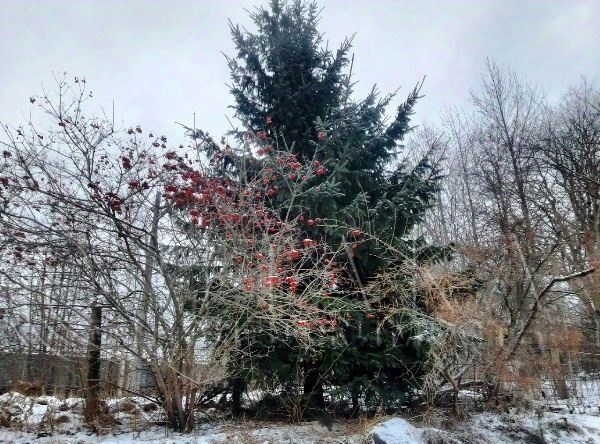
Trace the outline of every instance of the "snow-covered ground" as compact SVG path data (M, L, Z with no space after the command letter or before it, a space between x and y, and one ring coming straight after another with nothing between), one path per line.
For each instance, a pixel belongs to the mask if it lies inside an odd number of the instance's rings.
M427 425L397 417L383 419L377 424L338 422L329 430L318 423L289 424L247 421L229 422L206 414L195 431L187 435L176 434L154 424L162 419L162 414L153 403L142 398L125 398L108 400L106 409L113 421L104 425L100 434L90 433L82 422L83 400L75 398L61 400L50 396L30 397L15 393L0 395L0 443L89 444L111 443L126 444L137 442L161 444L222 444L229 443L252 444L308 444L312 443L365 444L434 444L479 443L483 444L528 443L600 444L600 416L596 414L539 412L527 411L504 413L481 413L472 415L466 420L449 424L440 418L429 418Z
M127 444L137 442L152 444L268 444L288 443L290 444L333 443L361 444L360 436L347 436L331 433L317 424L295 425L272 425L267 427L245 423L237 426L227 425L199 429L190 434L185 435L173 433L157 428L151 428L141 432L135 432L111 433L99 436L84 432L76 432L72 434L61 433L43 437L37 437L36 433L31 433L0 430L0 442L8 444L16 443L79 444Z
M570 397L567 399L559 399L556 395L552 381L544 381L540 389L547 394L546 399L540 403L547 409L559 409L564 411L580 413L590 413L595 414L600 413L600 374L588 374L582 373L566 381Z
M564 415L553 413L542 413L538 415L533 412L528 412L517 414L498 414L486 413L474 415L469 419L455 425L449 430L432 427L418 427L401 418L395 418L385 421L374 427L371 433L371 440L377 444L420 444L456 444L460 443L495 444L519 443L526 444L573 444L577 443L586 444L600 444L600 416L580 414L570 414Z

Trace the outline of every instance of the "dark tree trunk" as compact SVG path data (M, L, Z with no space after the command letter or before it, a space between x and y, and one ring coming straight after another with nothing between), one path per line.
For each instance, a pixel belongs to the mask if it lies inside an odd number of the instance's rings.
M85 405L85 418L87 422L93 422L97 417L99 410L100 369L101 337L102 308L98 305L93 305L91 311L91 316L88 348L87 357L88 364L87 381L87 387Z
M359 394L358 390L354 389L352 389L351 399L352 403L351 417L354 418L358 417L358 414L360 410L359 398Z
M318 362L312 362L307 366L304 379L304 393L305 409L310 416L311 411L319 410L323 410L325 407L323 383Z
M244 389L245 384L243 378L236 377L231 380L232 395L231 412L233 417L238 417L241 413L241 407L242 397Z

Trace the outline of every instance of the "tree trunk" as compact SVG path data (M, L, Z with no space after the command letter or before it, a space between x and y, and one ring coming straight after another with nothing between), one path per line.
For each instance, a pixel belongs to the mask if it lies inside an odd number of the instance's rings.
M560 352L553 348L550 351L550 356L552 364L553 376L553 382L558 399L564 400L569 398L569 390L566 382L562 364L560 360Z
M97 417L99 410L100 369L101 339L102 308L98 305L94 304L91 310L91 315L89 339L87 358L88 363L87 382L87 387L85 405L85 418L87 422L93 422Z
M194 427L194 417L195 397L184 404L183 401L179 371L175 370L176 365L172 362L167 365L161 365L150 363L150 369L156 385L158 393L163 401L168 424L171 429L176 432L187 433L191 432Z
M357 389L353 388L352 387L351 394L352 408L351 413L351 417L353 418L357 418L360 410L359 396L359 392Z
M322 379L318 362L312 362L307 366L304 381L305 410L323 410L325 407L323 387Z
M234 377L231 381L232 394L231 407L231 412L233 417L239 417L241 413L241 407L242 397L244 389L244 382L243 378L238 377Z

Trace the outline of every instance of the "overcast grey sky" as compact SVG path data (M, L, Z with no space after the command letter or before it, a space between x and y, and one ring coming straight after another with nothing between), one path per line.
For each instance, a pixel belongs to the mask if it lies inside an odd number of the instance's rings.
M179 134L174 122L191 122L194 112L198 126L218 135L228 129L225 114L231 101L226 85L228 72L222 52L233 54L227 23L228 18L245 25L252 25L244 9L262 3L258 0L198 0L194 1L160 0L45 0L0 0L0 121L14 123L29 109L28 96L40 93L42 85L52 85L52 71L66 71L71 75L85 76L99 103L109 105L114 100L119 121L141 125L171 136ZM426 74L425 97L417 107L416 121L434 121L445 106L463 106L469 88L477 84L487 56L511 66L519 73L543 86L550 98L555 98L583 75L598 80L600 73L600 0L449 0L445 1L409 0L320 0L324 7L321 28L333 46L345 36L356 32L354 69L358 94L364 94L375 82L384 93L401 87L401 97Z

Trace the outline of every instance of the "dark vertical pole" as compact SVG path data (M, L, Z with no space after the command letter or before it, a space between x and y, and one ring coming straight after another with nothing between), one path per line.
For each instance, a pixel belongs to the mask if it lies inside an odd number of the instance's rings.
M88 354L87 358L88 362L86 402L85 411L85 417L88 422L93 421L97 416L99 409L100 370L101 334L102 310L101 306L94 304L91 309L90 331L89 335Z

